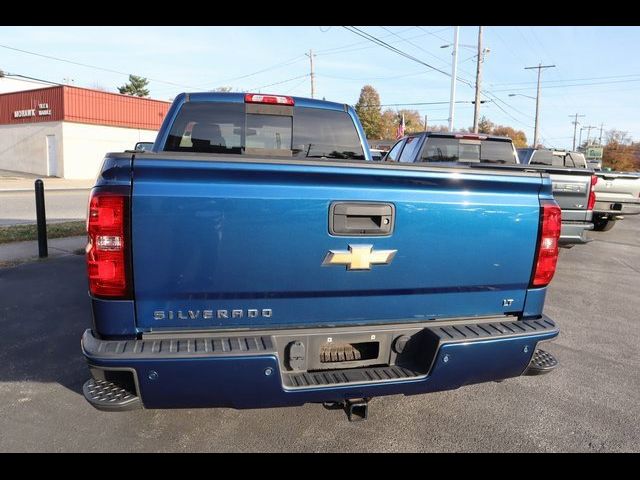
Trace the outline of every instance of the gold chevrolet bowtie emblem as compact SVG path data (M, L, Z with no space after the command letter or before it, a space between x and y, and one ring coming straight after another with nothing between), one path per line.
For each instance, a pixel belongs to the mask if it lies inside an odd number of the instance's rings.
M322 264L323 266L342 265L346 266L347 270L371 270L371 265L390 264L398 250L383 250L373 251L373 245L348 245L349 250L330 250L326 256Z

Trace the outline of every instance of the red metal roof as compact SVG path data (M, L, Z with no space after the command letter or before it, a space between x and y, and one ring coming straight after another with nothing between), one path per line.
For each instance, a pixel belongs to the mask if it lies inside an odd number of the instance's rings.
M63 120L72 122L154 130L158 130L172 102L137 97L65 85L0 94L0 124L17 124Z

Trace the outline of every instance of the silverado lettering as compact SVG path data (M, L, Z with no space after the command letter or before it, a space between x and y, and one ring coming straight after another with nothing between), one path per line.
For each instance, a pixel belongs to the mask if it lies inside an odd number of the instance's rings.
M214 314L218 318L242 318L245 316L249 318L256 318L260 316L264 318L272 318L272 309L249 309L245 310L239 309L230 310L222 309L215 310L211 309L206 309L204 310L180 310L176 311L170 310L169 311L157 310L153 312L153 316L154 320L163 320L167 319L172 320L175 318L182 319L197 319L201 317L206 320L214 318Z

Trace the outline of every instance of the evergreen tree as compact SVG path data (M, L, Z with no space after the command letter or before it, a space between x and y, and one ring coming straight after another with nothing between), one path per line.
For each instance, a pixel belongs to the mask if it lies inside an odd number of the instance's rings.
M149 97L149 91L146 87L149 82L146 78L133 75L129 75L129 82L122 86L118 87L119 93L129 95L141 97Z

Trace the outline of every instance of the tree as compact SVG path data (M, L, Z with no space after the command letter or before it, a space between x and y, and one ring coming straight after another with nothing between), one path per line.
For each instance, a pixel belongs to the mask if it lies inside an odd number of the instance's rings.
M405 121L405 133L415 133L424 131L424 127L423 118L417 110L410 110L402 109L397 112L397 117L401 118L404 113Z
M369 85L365 85L361 90L358 102L355 107L356 112L359 117L367 138L378 139L382 139L382 118L379 95L375 88Z
M491 134L492 131L495 125L488 119L483 115L479 120L478 123L478 132L480 133ZM471 131L473 131L472 128Z
M141 97L149 97L149 91L146 87L149 82L146 78L133 75L129 75L129 83L126 84L120 87L118 87L119 93L129 95Z
M446 125L428 125L427 127L427 131L434 132L448 132L449 130L448 126Z
M527 147L527 139L526 135L523 131L514 129L513 127L501 125L496 125L483 115L478 122L478 132L481 133L509 137L513 142L516 148ZM471 126L466 132L473 132L473 128Z
M523 131L519 130L515 130L514 128L508 126L496 125L492 130L491 134L499 136L505 136L511 138L516 148L522 148L527 147L527 139L526 135Z
M383 139L395 139L396 137L398 122L398 113L391 109L387 109L382 113L381 120L381 124L380 137Z
M606 143L603 150L603 167L609 167L614 170L625 171L635 171L640 170L640 159L638 152L640 146L639 142L633 143L627 132L614 129L607 131L606 138Z

